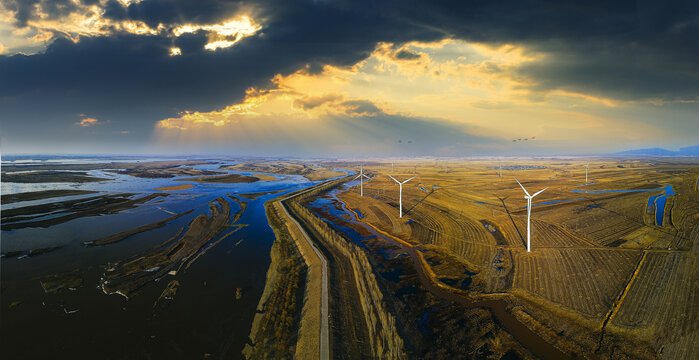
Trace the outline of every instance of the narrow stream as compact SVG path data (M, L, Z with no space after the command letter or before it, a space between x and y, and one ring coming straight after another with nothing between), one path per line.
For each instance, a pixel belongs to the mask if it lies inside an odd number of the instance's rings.
M665 207L668 197L675 195L672 185L667 185L659 189L645 189L623 190L596 190L592 191L576 190L571 190L571 192L580 193L611 193L634 192L646 192L663 191L660 194L649 197L647 205L647 211L655 210L655 221L658 226L663 226Z

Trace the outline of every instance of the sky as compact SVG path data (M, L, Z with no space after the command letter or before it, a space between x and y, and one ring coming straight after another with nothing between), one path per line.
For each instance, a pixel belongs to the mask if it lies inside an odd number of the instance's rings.
M571 155L602 154L654 146L675 149L699 144L699 4L695 1L365 1L81 0L0 0L0 150L4 154L216 154L258 156L393 156Z

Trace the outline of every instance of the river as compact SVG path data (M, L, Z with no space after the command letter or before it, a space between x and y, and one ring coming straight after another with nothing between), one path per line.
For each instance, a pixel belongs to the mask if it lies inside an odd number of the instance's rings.
M267 222L263 203L268 199L316 184L296 175L274 175L278 180L249 183L215 184L175 181L178 177L166 179L144 179L92 169L91 175L113 179L109 181L90 183L1 184L3 194L52 189L75 189L99 191L88 196L129 192L138 197L156 192L157 187L190 184L192 189L171 192L170 196L154 199L131 209L112 214L79 218L45 228L29 227L2 232L2 253L60 246L58 250L34 256L3 258L0 264L2 282L0 339L5 359L45 359L65 356L76 359L223 358L239 359L248 337L256 307L264 286L274 235ZM189 269L148 284L127 300L120 295L105 295L98 286L108 264L142 253L172 236L199 214L209 211L208 202L229 194L249 203L238 223L249 224L223 240L195 261ZM134 235L114 244L87 248L84 242L160 220L190 209L194 211L159 228ZM82 278L82 285L52 293L45 293L39 281L55 275L74 272ZM181 284L172 300L155 303L172 278ZM2 210L25 205L61 201L69 198L51 199L3 205ZM242 194L281 191L252 199L240 198ZM204 170L215 170L231 161L195 167ZM233 212L239 209L238 203L227 198ZM214 242L228 231L224 231L210 242ZM245 175L255 175L248 172L234 172ZM241 289L241 297L237 299L237 289Z

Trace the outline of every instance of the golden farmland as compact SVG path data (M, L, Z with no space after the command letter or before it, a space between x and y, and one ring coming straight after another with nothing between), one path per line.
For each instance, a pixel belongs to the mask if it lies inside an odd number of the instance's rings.
M506 159L499 177L499 162L490 160L413 160L396 162L393 173L390 162L364 164L364 169L372 174L372 179L364 183L364 197L360 197L358 185L338 197L350 207L364 215L362 221L399 239L424 248L426 257L432 252L454 260L431 267L436 277L452 284L462 284L458 276L470 278L469 294L483 298L505 296L517 318L566 353L596 357L613 353L649 359L660 354L666 358L686 358L693 354L698 341L697 278L696 253L699 245L699 163L681 159L663 160L596 159L589 162L589 183L585 184L585 160L567 159ZM526 201L513 175L532 193L550 187L533 200L531 253L526 251ZM403 219L398 219L398 185L388 177L389 173L401 181L417 176L403 187ZM665 209L658 223L655 208L662 205L654 200L664 193ZM588 193L578 191L606 191L611 190L652 190ZM452 270L461 265L470 275ZM666 191L666 186L672 186L673 195ZM520 165L532 166L525 170Z

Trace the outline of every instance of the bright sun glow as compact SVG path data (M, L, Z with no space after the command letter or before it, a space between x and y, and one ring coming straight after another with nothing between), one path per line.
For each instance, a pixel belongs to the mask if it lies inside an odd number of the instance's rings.
M170 37L178 37L184 34L205 31L208 37L205 49L212 51L218 49L231 47L246 37L255 34L262 27L247 15L238 16L217 24L197 24L191 23L166 25L162 23L155 25L148 24L141 20L123 19L114 19L105 15L105 10L100 3L92 4L84 4L75 0L75 10L62 17L49 17L50 8L40 3L35 5L36 17L28 19L26 27L9 32L2 30L12 27L16 11L5 9L0 1L0 33L9 35L2 42L1 51L13 53L21 49L31 53L39 51L58 36L70 38L73 42L78 42L83 37L108 36L115 33L126 33L144 36L153 36L158 35ZM124 6L141 1L135 0L120 0ZM182 54L171 52L173 56Z
M182 54L181 49L177 47L172 47L170 50L170 55L173 56L177 56Z
M243 38L252 35L262 28L248 16L242 16L238 18L229 20L221 24L206 25L188 24L182 25L173 29L173 33L176 37L186 33L193 33L202 30L209 32L209 40L204 49L212 51L221 48L226 48L234 45Z

